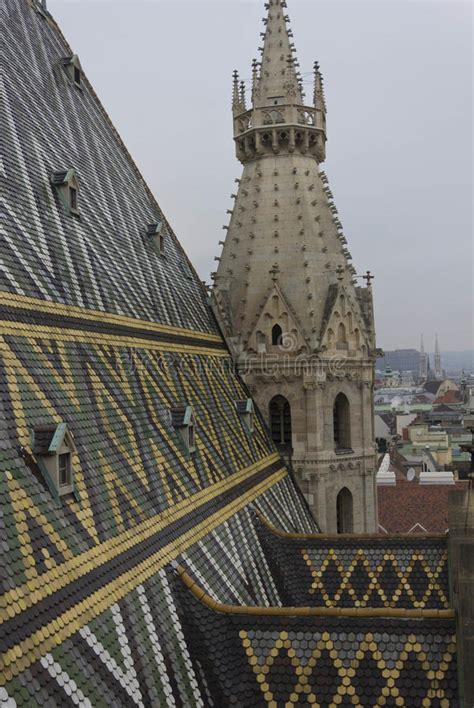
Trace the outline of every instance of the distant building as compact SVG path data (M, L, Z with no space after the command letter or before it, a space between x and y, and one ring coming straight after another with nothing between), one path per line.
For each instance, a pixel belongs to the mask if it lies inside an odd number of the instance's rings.
M378 358L376 362L376 368L381 371L385 370L388 365L393 370L401 372L409 371L418 375L420 363L420 352L415 349L398 349L390 351L386 351L383 357Z
M399 533L445 533L448 529L448 495L454 489L466 489L469 482L455 480L452 472L440 469L430 452L423 452L420 456L420 464L409 456L402 455L398 449L392 449L389 454L381 462L377 478L378 514L379 532L390 534Z

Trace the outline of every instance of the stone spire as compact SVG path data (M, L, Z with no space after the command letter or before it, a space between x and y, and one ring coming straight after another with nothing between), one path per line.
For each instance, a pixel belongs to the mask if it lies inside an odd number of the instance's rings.
M288 17L285 13L286 5L285 0L271 0L267 5L268 14L264 21L266 27L263 44L260 48L262 58L260 64L254 60L252 66L252 104L248 111L245 104L245 94L239 86L237 72L234 73L233 94L234 135L237 157L243 164L265 154L297 153L310 155L321 162L325 159L326 125L326 109L319 66L315 65L314 105L305 105L302 87L302 80L297 68L298 64L295 54L295 46L291 40L292 34L287 25Z
M335 290L352 300L351 314L359 324L353 326L368 352L373 348L371 289L355 287L352 282L355 272L327 177L318 167L325 158L326 128L326 108L319 64L314 64L313 105L302 105L303 97L298 81L297 66L284 0L269 0L262 50L262 62L252 61L251 105L246 107L245 91L236 70L233 76L233 101L234 137L237 155L245 167L237 193L232 194L233 207L227 211L231 216L223 251L218 261L214 292L225 332L240 349L258 348L255 338L257 322L271 286L267 264L276 264L279 269L279 285L298 314L298 326L293 318L292 329L298 329L298 349L313 351L329 344L324 339L329 337L332 346L336 344L335 322L330 323L332 302Z
M276 99L284 103L303 103L303 98L297 68L297 62L293 55L295 48L290 39L287 23L289 19L285 13L286 7L284 0L270 0L266 6L268 10L268 15L264 21L266 25L263 47L260 48L262 55L261 69L256 94L256 105L271 107Z

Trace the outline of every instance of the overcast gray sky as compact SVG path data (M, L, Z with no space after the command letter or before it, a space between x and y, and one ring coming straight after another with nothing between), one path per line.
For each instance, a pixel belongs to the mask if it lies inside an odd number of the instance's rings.
M472 4L464 1L362 0L287 0L301 69L309 77L314 59L319 60L324 78L328 112L327 172L357 271L372 270L376 277L374 284L378 344L385 348L418 346L421 331L430 350L438 330L442 349L464 349L472 347L473 321L472 165ZM129 2L88 0L48 0L48 7L59 23L129 149L203 279L208 281L225 223L235 180L242 170L233 153L230 99L232 70L237 67L245 79L250 78L250 64L261 41L263 1L207 0L134 0Z

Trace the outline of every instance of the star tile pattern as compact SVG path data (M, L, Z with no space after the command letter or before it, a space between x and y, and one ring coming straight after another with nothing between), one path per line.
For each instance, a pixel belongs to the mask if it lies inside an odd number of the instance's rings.
M377 536L367 538L307 537L293 538L277 534L261 520L256 520L257 530L274 576L279 579L286 604L300 606L351 607L433 609L449 608L449 587L446 537L426 537L422 538Z
M314 706L327 708L331 706L433 706L451 708L458 706L454 625L452 620L339 617L294 617L289 610L287 616L267 616L253 613L250 607L248 614L232 614L232 609L214 612L184 589L177 588L186 635L193 648L196 670L203 674L211 693L211 705L219 706L246 705L268 707Z

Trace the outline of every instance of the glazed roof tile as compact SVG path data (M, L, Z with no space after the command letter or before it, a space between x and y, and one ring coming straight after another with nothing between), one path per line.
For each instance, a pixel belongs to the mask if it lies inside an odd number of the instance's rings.
M66 75L63 59L73 54L52 17L37 0L7 0L0 17L3 36L0 150L4 268L0 275L0 500L0 705L5 706L98 706L163 705L224 706L244 695L266 701L249 658L272 649L274 633L286 633L307 662L317 642L324 657L314 675L329 694L340 689L334 670L342 667L326 658L333 645L341 662L363 646L353 638L362 633L372 657L350 686L364 697L360 682L372 666L375 623L327 620L332 633L328 640L319 619L237 620L202 614L202 608L177 579L169 564L177 558L215 599L228 603L280 606L286 594L277 566L254 522L253 502L273 525L287 531L317 532L317 526L277 454L257 409L251 437L242 429L235 401L247 401L248 391L235 373L198 277L84 74L79 89ZM408 699L421 700L428 679L419 672L419 662L444 658L443 689L448 699L455 695L453 629L449 620L423 620L405 636L393 624L378 624L396 635L400 650L415 654L396 688ZM55 500L41 479L37 455L51 450L54 431L64 424L75 439L71 458L75 492ZM50 179L53 171L74 169L79 185L79 216L68 213ZM196 452L187 455L170 420L170 411L190 406L195 417ZM286 667L265 692L280 699L291 690L310 695L288 667L289 650L278 663ZM168 236L165 257L146 233L148 224L162 222ZM387 639L374 640L388 667ZM411 569L414 592L420 572Z

